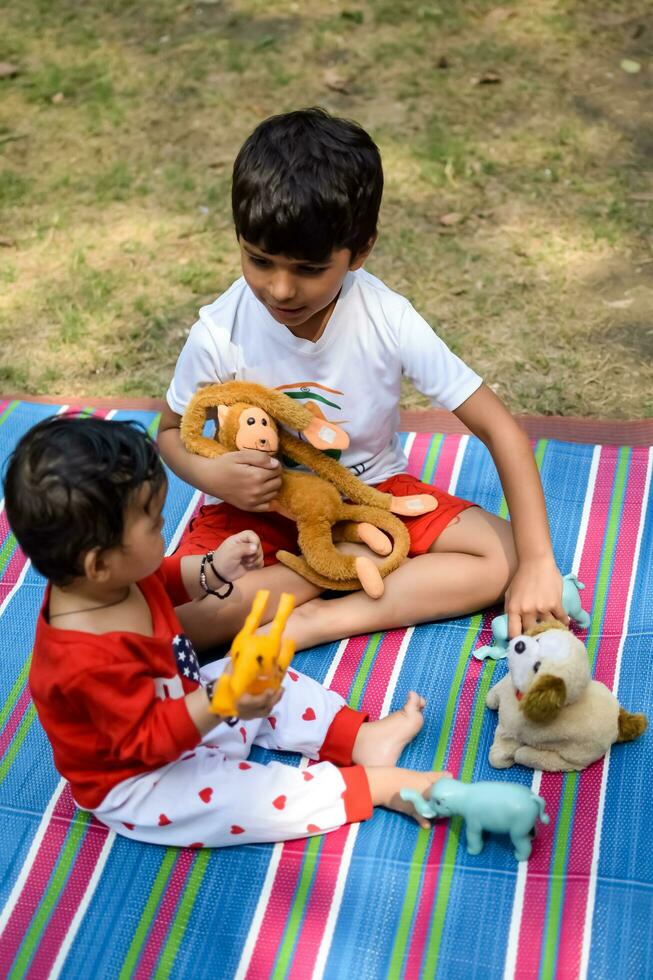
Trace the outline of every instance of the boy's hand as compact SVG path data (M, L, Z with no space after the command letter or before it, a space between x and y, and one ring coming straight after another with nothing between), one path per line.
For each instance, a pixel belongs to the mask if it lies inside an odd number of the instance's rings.
M562 605L562 577L554 562L548 560L521 562L506 592L505 599L505 610L508 615L508 636L512 638L535 626L537 622L555 618L567 625L569 618Z
M265 512L270 510L270 503L278 494L281 487L281 465L277 459L262 451L249 449L224 454L220 459L221 473L221 490L219 494L225 501L242 510L253 512Z
M213 563L221 576L229 582L233 582L249 571L263 566L263 554L260 540L257 534L250 530L245 530L226 539L214 552Z
M268 689L258 694L244 693L236 703L237 715L240 719L247 720L258 718L267 717L283 695L283 688L281 687L275 690Z

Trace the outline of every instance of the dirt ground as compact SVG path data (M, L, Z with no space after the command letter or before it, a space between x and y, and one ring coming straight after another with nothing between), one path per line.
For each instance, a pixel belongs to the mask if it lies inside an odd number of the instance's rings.
M449 345L483 375L514 411L638 419L653 415L653 12L646 0L518 0L502 4L456 0L314 0L310 3L254 0L56 0L0 1L0 390L56 395L162 395L197 308L210 301L239 274L229 207L230 167L238 146L260 119L275 112L318 103L369 128L383 154L386 179L380 238L367 267L409 297ZM404 405L425 403L407 384Z

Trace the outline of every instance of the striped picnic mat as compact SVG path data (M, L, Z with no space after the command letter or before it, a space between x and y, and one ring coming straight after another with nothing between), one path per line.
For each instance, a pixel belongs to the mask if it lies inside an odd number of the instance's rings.
M486 762L496 719L483 705L488 689L506 669L502 662L479 663L470 652L488 639L491 613L328 645L301 655L302 669L338 690L374 718L402 704L408 690L414 687L428 698L426 726L401 759L405 766L447 768L465 780L491 778L528 783L545 798L552 823L540 829L530 862L516 865L507 838L491 837L480 856L468 856L458 821L439 821L429 833L399 815L377 810L372 820L320 837L277 845L247 845L214 852L167 849L120 839L76 808L55 769L26 688L33 627L44 583L22 556L0 511L0 620L4 645L0 669L0 864L0 975L12 977L338 978L601 977L653 977L653 851L650 832L652 737L619 747L580 775L538 774L520 767L497 773ZM582 602L592 615L586 640L595 676L615 690L626 707L651 712L653 705L653 572L651 557L653 508L648 507L653 453L646 447L595 445L540 438L533 442L547 497L557 560L562 571L575 570L586 586ZM403 434L412 472L504 515L507 509L485 447L466 434ZM0 400L0 456L3 460L21 433L62 406ZM199 497L173 476L166 508L166 536L172 548ZM117 411L72 404L72 410L141 420L152 432L158 419L153 411Z

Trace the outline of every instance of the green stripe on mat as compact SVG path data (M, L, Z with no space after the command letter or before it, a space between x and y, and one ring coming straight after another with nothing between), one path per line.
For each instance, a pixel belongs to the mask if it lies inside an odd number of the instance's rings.
M298 932L303 921L305 909L311 889L317 868L320 851L323 843L323 836L310 837L304 852L301 873L281 945L277 957L271 980L282 980L286 975L292 964L291 960L294 950Z
M285 976L292 964L291 959L297 937L304 915L306 906L317 867L317 862L323 838L315 837L310 839L304 851L299 881L297 886L272 975L275 980ZM348 700L349 706L356 710L360 708L365 686L384 633L375 633L370 636L352 686Z
M159 905L162 893L169 880L170 875L179 852L177 848L166 848L160 867L150 890L148 899L134 934L119 975L119 980L129 980L133 975L144 943Z
M4 574L7 565L17 546L17 541L12 531L9 532L3 546L0 550L0 575Z
M391 955L388 976L395 977L401 976L402 966L412 926L419 889L424 867L424 860L431 838L431 831L419 830L410 864L411 869ZM457 704L472 648L481 625L482 615L475 615L471 620L462 647L448 699L433 762L431 767L434 772L442 769Z
M164 980L169 977L182 940L202 881L207 869L212 852L209 848L197 852L186 886L180 898L177 912L170 928L168 937L161 954L154 976L158 980Z
M444 437L442 434L435 434L431 440L428 452L423 465L421 477L422 482L430 484L433 478L435 467L441 448Z
M31 960L38 947L40 937L60 896L91 818L90 814L77 810L73 819L60 857L53 871L44 896L26 933L8 979L25 977Z
M2 425L6 420L16 409L21 403L20 401L12 401L6 408L0 416L0 425Z
M8 750L0 764L0 783L2 783L8 773L19 750L31 726L36 718L36 710L31 702L27 709L19 727L13 737Z
M450 822L437 891L430 933L424 960L423 976L433 978L436 974L442 934L445 922L446 912L455 866L455 856L457 851L462 822L462 818L456 818ZM483 721L486 699L497 662L492 660L483 670L476 694L470 729L460 779L464 782L471 781L474 769Z
M31 662L31 652L25 662L0 711L0 729L4 726L5 722L12 711L27 680Z

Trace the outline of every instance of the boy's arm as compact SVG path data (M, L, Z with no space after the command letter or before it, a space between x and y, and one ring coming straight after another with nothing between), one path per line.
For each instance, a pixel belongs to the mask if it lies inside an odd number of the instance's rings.
M203 492L220 498L243 510L261 512L270 510L270 501L276 497L281 486L280 468L278 461L257 450L244 450L209 459L187 452L181 440L180 429L181 416L164 403L158 431L158 442L163 459L180 478Z
M529 439L497 396L484 384L453 412L487 447L497 468L508 506L518 560L518 568L506 593L505 606L508 617L509 636L513 636L535 625L538 618L554 617L566 623L568 618L562 606L562 581L553 556L543 491Z

